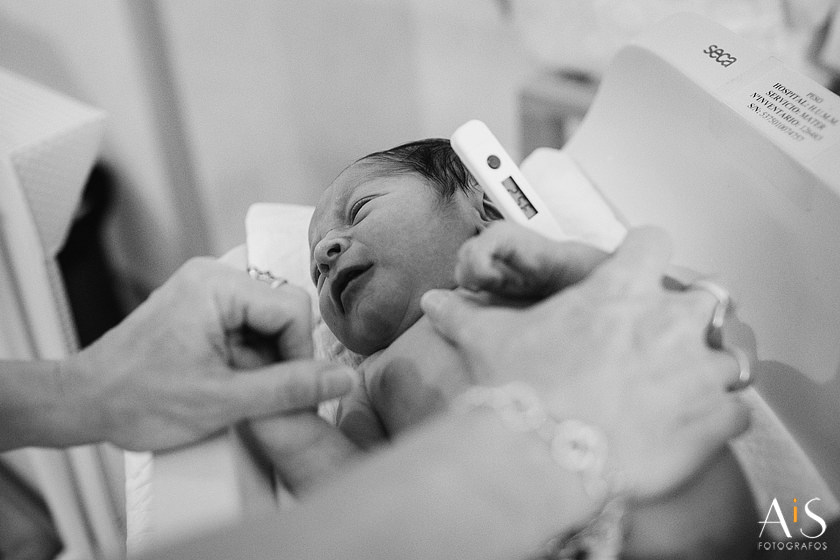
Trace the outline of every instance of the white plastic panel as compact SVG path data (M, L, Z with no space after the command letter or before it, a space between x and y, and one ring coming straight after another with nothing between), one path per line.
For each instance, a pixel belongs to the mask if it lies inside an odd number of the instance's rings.
M666 228L675 240L676 263L711 275L731 290L738 304L737 315L744 324L730 330L742 345L753 346L759 358L757 388L807 450L837 494L840 484L840 433L835 427L840 405L840 281L840 248L837 243L840 232L840 125L840 100L825 88L785 68L778 60L762 55L734 34L694 16L677 16L619 53L611 66L586 119L566 148L585 174L631 225L654 224ZM777 83L791 92L776 99L767 95ZM718 48L737 60L722 66ZM820 128L821 138L807 135L806 126Z

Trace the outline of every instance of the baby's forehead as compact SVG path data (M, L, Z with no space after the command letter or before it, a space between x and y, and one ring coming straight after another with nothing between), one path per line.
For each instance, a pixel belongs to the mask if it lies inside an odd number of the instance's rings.
M368 166L364 166L357 163L350 166L340 173L338 177L326 188L317 202L310 222L309 233L310 243L319 233L319 229L323 226L327 226L331 222L340 220L343 216L344 210L351 199L358 190L366 188L369 183L380 177Z
M347 168L339 174L324 192L316 206L316 211L321 210L322 213L327 213L345 205L356 190L363 186L372 178L370 173L364 173L355 165Z

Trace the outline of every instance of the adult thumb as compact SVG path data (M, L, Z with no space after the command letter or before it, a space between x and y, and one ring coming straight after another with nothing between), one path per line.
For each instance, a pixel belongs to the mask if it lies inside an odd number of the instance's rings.
M233 409L232 414L239 418L253 418L304 409L316 405L322 401L341 396L350 391L356 382L355 373L351 369L326 362L303 360L294 360L254 370L240 371L227 381L227 389Z
M476 304L455 292L447 290L436 290L429 290L423 295L420 302L421 308L427 316L436 331L443 337L457 346L469 338L473 330L475 316L480 312Z

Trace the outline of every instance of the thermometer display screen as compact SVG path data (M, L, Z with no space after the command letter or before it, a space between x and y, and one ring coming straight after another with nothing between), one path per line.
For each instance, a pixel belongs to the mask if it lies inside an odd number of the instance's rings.
M511 176L501 182L510 195L520 209L525 215L529 219L536 215L537 211Z

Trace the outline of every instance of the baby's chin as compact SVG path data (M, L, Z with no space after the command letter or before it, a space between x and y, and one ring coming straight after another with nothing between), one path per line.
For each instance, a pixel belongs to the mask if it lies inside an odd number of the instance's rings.
M398 323L388 323L381 321L364 321L362 325L357 324L361 321L356 320L356 325L353 325L352 318L334 325L327 319L327 324L340 342L351 351L364 356L369 356L387 347L413 325L422 315L418 308L418 312Z
M391 333L378 333L374 336L366 334L364 336L358 335L343 335L335 334L341 343L350 350L358 354L365 356L369 356L387 347L403 333L406 329L402 329L402 331L398 331Z

